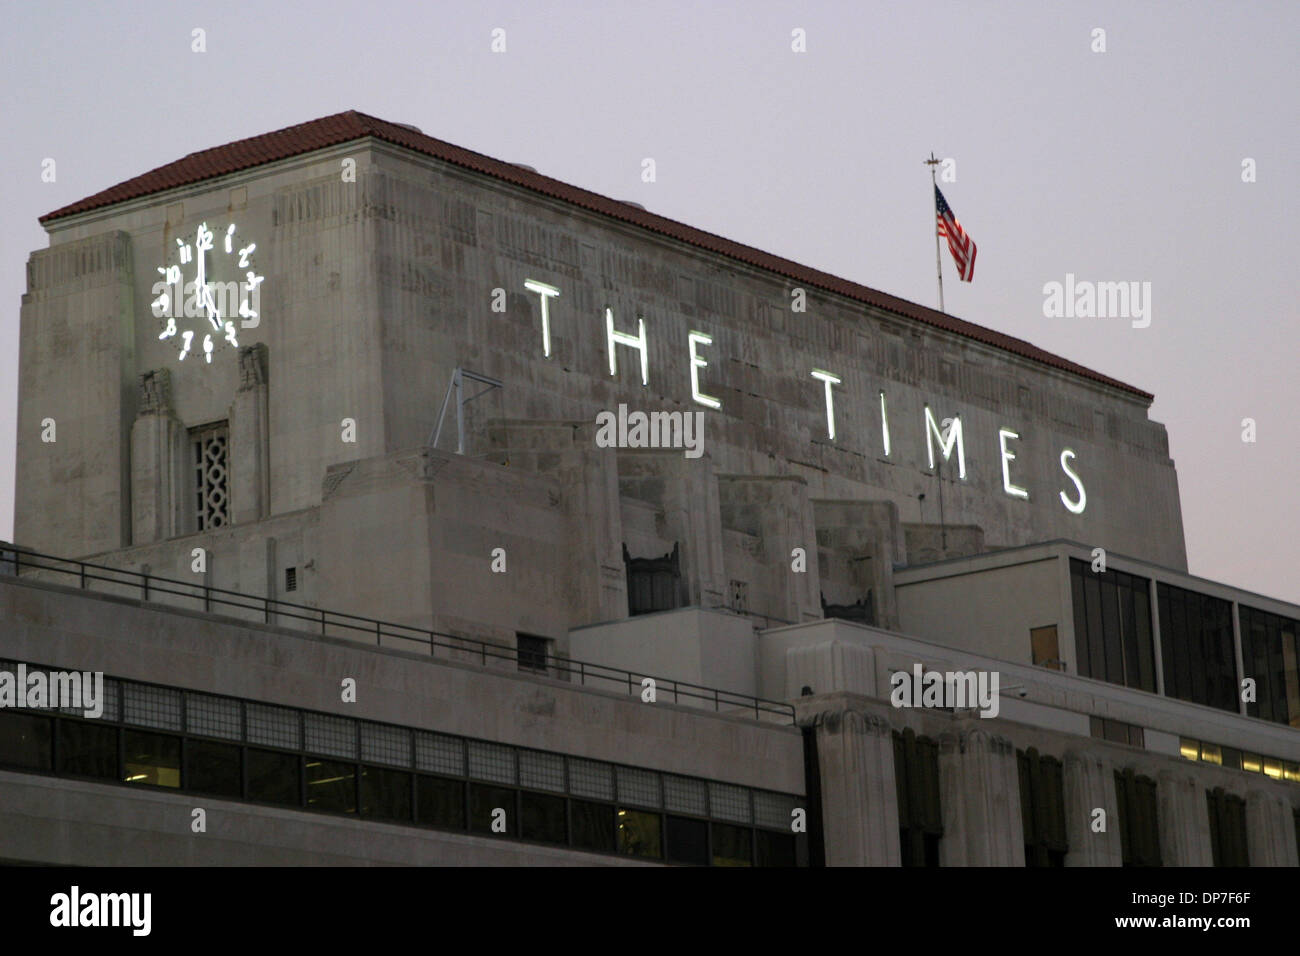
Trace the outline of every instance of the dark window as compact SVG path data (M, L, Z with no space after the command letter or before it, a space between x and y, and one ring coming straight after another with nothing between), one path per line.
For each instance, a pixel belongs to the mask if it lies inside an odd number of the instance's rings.
M852 604L828 604L822 594L821 599L823 617L828 619L832 618L851 621L867 625L874 626L875 620L872 592L868 591L867 595Z
M241 776L241 749L238 744L192 739L186 740L184 748L185 768L185 789L200 793L238 798L242 793Z
M1256 680L1256 701L1246 702L1247 713L1251 716L1300 728L1300 636L1300 622L1244 606L1239 606L1244 676Z
M1162 865L1159 837L1156 782L1147 777L1137 775L1130 769L1114 774L1117 799L1118 826L1121 834L1122 861L1124 866L1139 867L1157 867Z
M517 657L519 669L543 673L547 671L548 641L544 638L523 634L517 634Z
M515 804L515 790L508 788L475 783L470 785L470 824L473 831L498 835L514 835L518 833ZM504 830L499 823L495 832L492 827L494 819L503 819ZM497 810L505 811L503 817Z
M757 865L761 867L793 867L797 865L797 846L794 834L787 834L759 829L755 831L755 837L757 853Z
M181 742L180 737L162 734L130 730L124 733L124 769L123 780L128 783L137 783L176 788L180 788Z
M1217 867L1249 867L1247 842L1245 801L1238 796L1226 793L1221 787L1206 793L1209 820L1213 865Z
M1063 866L1067 848L1064 802L1063 769L1059 760L1050 756L1040 756L1033 747L1025 751L1017 751L1026 867Z
M659 814L651 812L620 808L618 812L618 832L620 852L631 855L656 858L662 858L661 819Z
M285 588L286 592L292 592L297 590L297 580L296 567L290 567L285 569Z
M943 832L939 798L938 749L934 741L926 737L918 737L909 729L893 735L896 785L899 815L901 862L903 866L938 866L938 844Z
M550 843L565 844L567 840L566 809L564 797L527 792L522 792L520 798L520 835L524 839Z
M625 543L623 549L627 578L629 614L634 615L673 609L681 606L681 583L679 546L675 543L672 552L660 558L632 558Z
M1092 716L1090 720L1091 736L1135 747L1141 749L1145 747L1144 740L1144 731L1142 727L1111 719Z
M0 712L0 765L45 770L51 769L52 719L40 716Z
M354 764L308 756L305 761L307 806L312 809L344 813L356 813L356 769Z
M453 829L465 829L466 823L465 798L465 784L462 780L424 775L417 775L417 821L422 824Z
M712 823L713 853L713 866L753 866L752 842L752 831L748 828L719 823Z
M372 819L400 821L409 821L412 817L411 790L411 774L397 770L366 766L361 769L361 815Z
M1168 696L1230 711L1237 711L1235 652L1234 647L1231 602L1159 583L1158 588L1162 653L1164 662L1165 692Z
M709 865L708 825L706 821L669 815L666 822L667 859L673 863L705 866Z
M118 730L114 727L101 725L96 723L63 719L59 721L58 742L58 772L79 776L108 779L118 779Z
M613 852L615 848L614 825L614 807L610 805L572 799L570 808L572 828L572 845L578 849L600 852Z
M247 751L248 785L248 798L253 801L292 806L301 806L300 777L300 757L296 754L250 748Z
M1149 580L1119 571L1094 572L1088 562L1071 558L1070 563L1078 672L1083 676L1154 692L1156 688L1150 605Z

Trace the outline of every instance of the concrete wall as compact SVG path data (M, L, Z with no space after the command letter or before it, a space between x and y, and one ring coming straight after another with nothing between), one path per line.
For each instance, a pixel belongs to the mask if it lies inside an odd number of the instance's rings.
M444 651L439 659L388 649L381 651L347 641L149 605L125 598L96 597L67 589L0 578L0 654L57 668L101 671L112 675L368 719L792 793L803 791L802 740L794 727L721 716L665 702L641 703L640 697L573 686L560 681L456 662ZM341 704L340 683L347 676L357 680L357 702Z
M4 793L6 826L0 829L0 860L67 866L268 866L603 866L648 865L631 857L596 854L506 840L237 803L199 795L127 790L118 786L28 774L0 771L0 792ZM191 832L192 810L198 806L206 811L206 833Z
M896 583L901 631L926 639L1008 661L1033 663L1029 629L1057 624L1061 658L1068 661L1071 673L1076 673L1073 644L1066 648L1061 624L1071 609L1062 605L1058 588L1058 560L1054 558L963 575L945 577L911 583Z
M577 629L569 633L569 648L574 658L632 671L640 675L663 677L705 687L718 687L737 694L758 696L755 629L747 618L723 612L691 608L642 615L618 622ZM670 691L659 688L660 699L671 699ZM701 701L697 706L712 707L711 703ZM734 708L723 706L724 713Z

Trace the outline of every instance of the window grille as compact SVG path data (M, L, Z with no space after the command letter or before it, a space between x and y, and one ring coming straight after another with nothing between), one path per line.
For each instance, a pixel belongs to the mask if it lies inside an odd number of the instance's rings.
M229 525L228 456L229 435L227 423L223 422L190 431L195 475L196 530L202 531Z

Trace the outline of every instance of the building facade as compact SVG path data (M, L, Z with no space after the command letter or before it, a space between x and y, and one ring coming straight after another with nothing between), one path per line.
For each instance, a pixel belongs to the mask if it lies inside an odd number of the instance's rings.
M0 582L0 672L73 671L106 675L99 716L10 704L0 711L3 802L24 825L2 828L0 859L68 863L558 863L1066 865L1297 864L1300 761L1297 606L1188 577L1174 463L1147 393L1008 337L360 113L345 113L191 155L43 217L51 245L31 255L22 309L16 530ZM983 676L983 701L921 694L928 674Z

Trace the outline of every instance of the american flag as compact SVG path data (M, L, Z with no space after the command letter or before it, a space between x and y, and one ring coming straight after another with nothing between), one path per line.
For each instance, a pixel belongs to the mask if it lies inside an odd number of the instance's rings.
M936 184L935 189L936 210L939 236L946 238L951 253L955 261L961 280L969 282L973 277L976 255L976 245L963 229Z

